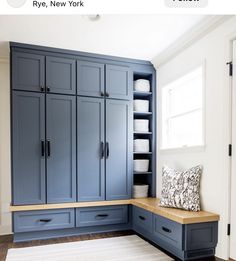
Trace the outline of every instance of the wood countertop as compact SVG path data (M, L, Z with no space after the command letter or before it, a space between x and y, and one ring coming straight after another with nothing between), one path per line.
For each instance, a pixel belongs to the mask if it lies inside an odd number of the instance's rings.
M142 198L140 199L119 200L105 201L84 202L66 203L54 204L32 205L10 206L10 211L13 212L25 211L38 210L45 210L56 209L71 208L92 207L101 206L124 205L131 205L136 206L169 219L181 224L189 224L207 222L218 221L221 217L217 214L211 213L206 211L192 212L178 209L159 207L159 198Z

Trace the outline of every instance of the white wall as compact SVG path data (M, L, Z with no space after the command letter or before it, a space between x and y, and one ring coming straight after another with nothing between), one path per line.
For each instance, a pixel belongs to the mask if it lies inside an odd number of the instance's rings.
M205 138L206 142L204 148L194 149L163 151L159 148L158 161L157 195L160 196L161 186L161 169L164 164L181 170L200 164L204 165L204 170L201 182L201 191L202 205L203 209L220 214L221 218L219 225L219 241L216 256L226 259L228 258L228 238L226 234L227 223L229 222L229 193L228 188L229 184L230 160L227 149L230 142L230 104L229 100L230 92L228 70L226 64L230 59L230 42L236 35L236 17L233 17L180 53L162 65L158 66L158 61L152 61L158 70L157 76L159 91L158 97L161 98L161 88L174 79L183 74L195 66L205 61L206 65L205 115ZM161 103L159 99L159 114L161 111ZM160 117L158 126L162 126Z
M9 67L9 63L7 59L0 59L0 235L7 234L11 233L11 215L9 211L9 207L11 199L11 191L10 168L10 98Z

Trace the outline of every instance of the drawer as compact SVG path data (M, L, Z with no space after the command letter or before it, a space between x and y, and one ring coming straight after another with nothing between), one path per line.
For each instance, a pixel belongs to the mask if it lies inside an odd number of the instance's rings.
M154 236L158 239L156 240L160 239L166 243L167 245L171 245L177 248L182 250L183 246L183 225L160 216L154 214Z
M99 226L101 225L122 224L127 223L128 221L128 206L124 205L120 205L122 206L114 206L98 207L80 208L76 209L76 226L79 227Z
M30 211L18 212L14 213L13 217L14 227L14 232L23 232L38 231L51 230L56 229L71 228L75 227L75 218L74 209L59 209L61 210L34 211Z
M134 230L140 233L141 234L144 232L148 232L152 233L152 213L141 208L133 206L133 224Z

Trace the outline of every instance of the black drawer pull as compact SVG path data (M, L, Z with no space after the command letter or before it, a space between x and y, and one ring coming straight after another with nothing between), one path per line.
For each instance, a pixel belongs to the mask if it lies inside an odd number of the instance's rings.
M109 216L108 214L99 214L95 216L98 218L105 218Z
M101 96L104 97L104 92L101 92Z
M107 92L105 93L106 97L109 97L109 93Z
M146 218L142 216L139 216L139 219L144 220L146 220Z
M164 232L171 233L173 232L171 230L167 228L162 226L162 229Z
M48 87L46 88L47 92L50 92L50 87Z
M42 222L47 223L52 221L52 219L41 219L38 221Z
M44 157L45 155L45 145L44 141L41 141L41 156Z
M40 86L40 91L43 92L45 91L45 88L42 86Z

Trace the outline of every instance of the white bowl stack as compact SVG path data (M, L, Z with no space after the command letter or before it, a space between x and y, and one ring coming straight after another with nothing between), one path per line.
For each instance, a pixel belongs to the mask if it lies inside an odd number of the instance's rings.
M149 112L149 102L150 101L146 100L135 99L133 102L134 111L139 112Z
M137 132L149 132L149 120L143 119L135 119L134 122L134 131Z
M139 184L141 185L134 185L133 188L133 198L144 198L148 197L148 191L149 185L143 184Z
M149 152L149 139L135 139L134 142L134 152Z
M134 89L135 91L146 92L150 92L150 84L149 80L143 79L137 79L139 80L135 80L134 83Z
M148 172L149 168L149 160L147 159L135 159L134 161L133 159L133 164L134 172Z

